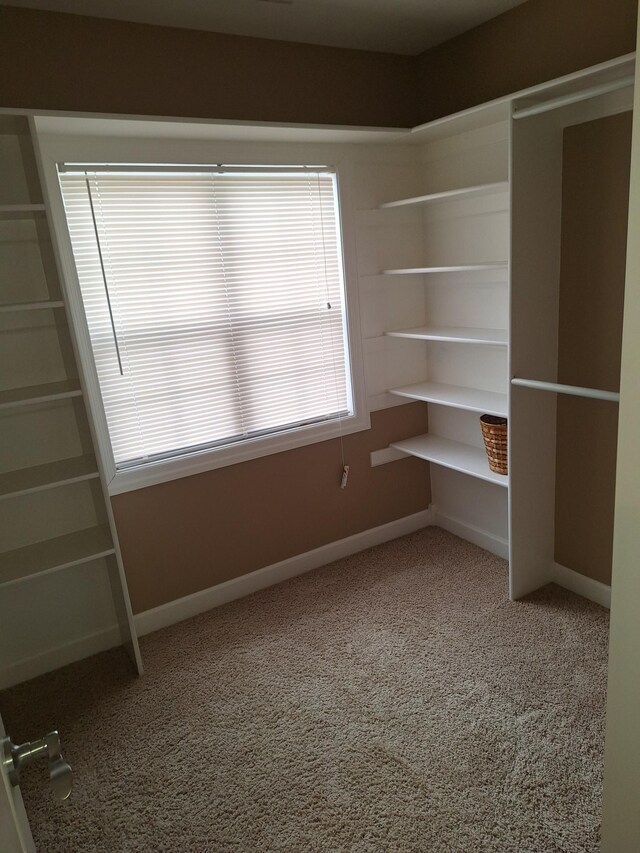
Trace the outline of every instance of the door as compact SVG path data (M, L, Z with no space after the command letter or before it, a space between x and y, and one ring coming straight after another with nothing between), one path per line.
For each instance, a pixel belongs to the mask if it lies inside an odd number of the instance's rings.
M23 803L19 787L14 787L10 780L7 765L2 760L2 783L0 787L0 849L5 853L35 853L35 847ZM0 716L0 743L4 740L6 735L3 723Z
M616 490L607 720L605 752L604 801L601 853L637 853L640 849L640 440L640 77L638 66L636 71L633 130L631 182L623 337Z

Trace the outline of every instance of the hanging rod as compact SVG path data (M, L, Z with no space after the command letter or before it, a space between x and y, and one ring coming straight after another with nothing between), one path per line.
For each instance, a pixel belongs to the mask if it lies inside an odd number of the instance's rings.
M524 118L552 110L624 88L632 86L635 79L632 74L618 79L604 83L576 92L560 96L547 101L514 109L513 115L514 119Z
M515 386L530 388L538 390L547 391L581 397L608 401L619 402L620 396L619 392L613 392L597 389L542 381L517 378L512 378L511 384Z

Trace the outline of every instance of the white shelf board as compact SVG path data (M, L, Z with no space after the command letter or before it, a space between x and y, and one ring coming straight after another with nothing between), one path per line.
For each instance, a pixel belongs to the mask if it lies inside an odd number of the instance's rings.
M508 191L509 185L508 181L503 181L434 193L394 201L385 203L379 205L379 209L385 209L412 206L418 206L438 202L452 200L461 200L478 196L495 194Z
M31 386L3 391L0 392L0 409L11 408L78 396L81 396L82 392L79 387L78 380L65 380L63 381Z
M385 332L387 336L430 341L453 342L476 344L485 344L503 346L508 346L508 331L501 329L487 329L460 327L450 327L429 326L410 329Z
M21 303L14 303L0 304L0 313L8 313L37 310L47 310L60 308L64 308L64 302L60 300L51 300L49 301L45 301Z
M14 497L100 477L96 462L92 456L86 455L56 461L40 465L8 472L0 474L0 499Z
M0 204L0 220L28 218L36 214L40 214L45 212L45 205L41 203L36 204L27 203L23 204Z
M508 407L508 395L466 387L430 382L424 382L392 389L389 389L392 394L408 398L471 411L503 417L507 417Z
M473 271L492 270L507 269L507 262L492 262L490 263L470 264L446 266L392 269L383 270L381 275L408 275L419 274L442 273L451 273Z
M485 451L480 448L464 444L434 435L426 434L397 442L390 443L392 448L428 461L504 487L508 487L508 476L495 473L490 470Z
M107 525L89 528L37 543L0 554L0 584L15 582L37 575L74 566L113 554L114 549L109 529Z

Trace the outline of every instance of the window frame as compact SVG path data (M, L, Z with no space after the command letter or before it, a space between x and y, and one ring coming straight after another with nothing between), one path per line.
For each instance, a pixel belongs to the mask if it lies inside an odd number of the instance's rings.
M180 136L165 137L160 122L132 122L116 119L97 119L100 131L77 133L78 119L57 118L55 134L40 132L36 119L36 136L54 236L54 246L61 273L61 282L78 362L81 383L93 428L93 436L110 496L340 437L370 428L370 421L366 398L359 312L358 279L353 223L354 215L350 189L350 163L343 146L308 143L232 142L215 139L217 125L180 124ZM277 167L328 165L336 174L338 211L342 245L348 360L354 415L317 424L305 425L266 436L244 439L235 443L116 470L103 402L57 174L58 163L108 163L181 164L187 166L222 163L244 166L259 164ZM139 127L140 136L131 136L132 123ZM91 128L91 120L84 120L84 126ZM211 138L202 138L207 129Z

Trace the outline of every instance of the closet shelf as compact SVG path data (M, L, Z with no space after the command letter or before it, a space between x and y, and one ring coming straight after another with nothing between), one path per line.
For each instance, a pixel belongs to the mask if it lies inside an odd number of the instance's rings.
M508 487L508 476L495 473L490 470L485 451L480 448L454 441L434 435L427 434L392 443L390 447L428 461L504 487Z
M8 390L0 392L0 409L5 409L78 396L81 396L82 392L79 386L78 380L66 380L62 381Z
M109 529L107 525L89 528L6 552L0 554L0 584L11 583L41 574L74 566L113 554L114 549Z
M449 273L473 271L494 270L501 270L507 268L507 262L492 262L490 263L470 264L446 266L438 266L411 268L391 269L383 270L381 275L408 275L419 274L442 273Z
M400 396L450 407L503 417L507 417L508 407L508 396L504 394L466 387L430 382L423 382L393 389L389 389L390 393Z
M87 455L64 459L40 465L8 472L0 474L0 499L14 497L100 477L95 459L92 455Z
M45 205L41 203L36 204L0 204L0 220L28 218L36 214L45 213Z
M0 305L0 313L6 313L26 311L55 309L64 307L64 302L60 300L51 300L47 301L43 301L22 303L11 303Z
M450 200L465 199L477 196L495 194L508 191L509 185L508 181L503 181L440 192L388 202L379 205L377 209L385 209L409 206L425 205L430 203Z
M450 327L429 326L410 329L385 332L387 336L430 341L453 342L476 344L489 344L503 346L508 346L508 331L501 329L488 329L461 327Z

